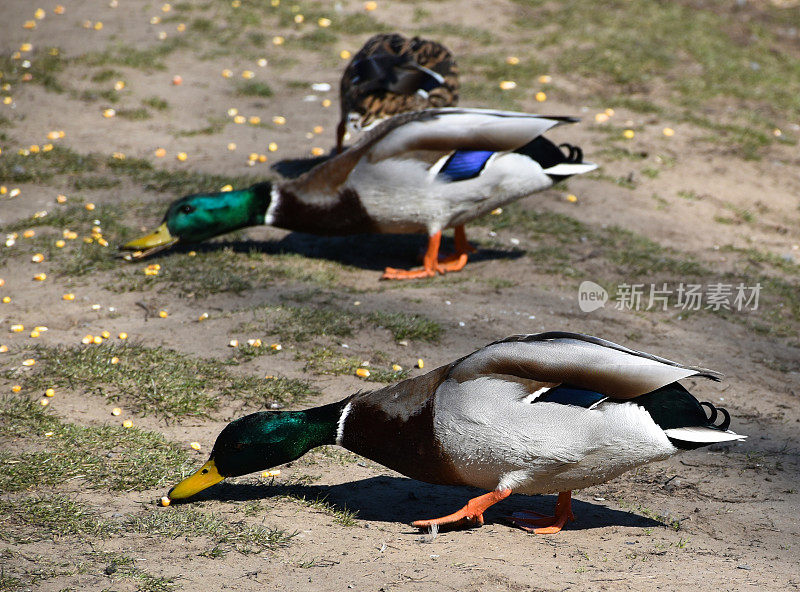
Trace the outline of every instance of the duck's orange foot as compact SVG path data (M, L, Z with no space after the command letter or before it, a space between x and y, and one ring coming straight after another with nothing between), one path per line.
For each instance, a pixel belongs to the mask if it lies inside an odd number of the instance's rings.
M466 265L468 258L467 253L456 253L447 257L441 258L439 261L438 267L441 273L460 271Z
M505 489L488 493L469 500L467 504L460 510L452 514L440 518L414 521L412 525L422 529L434 526L446 526L455 528L467 526L469 527L480 526L484 524L483 514L485 510L494 504L511 495L511 489Z
M429 277L433 277L437 272L436 268L430 269L426 268L415 270L404 270L387 267L384 271L381 279L395 279L399 280L404 279L417 279Z
M519 511L506 518L515 525L524 530L538 534L554 534L560 532L568 521L574 521L575 517L571 509L571 492L560 492L556 506L554 516L546 516L537 512L529 511Z

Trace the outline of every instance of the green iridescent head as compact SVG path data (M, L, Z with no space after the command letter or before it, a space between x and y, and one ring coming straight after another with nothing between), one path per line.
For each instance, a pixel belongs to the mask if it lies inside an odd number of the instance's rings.
M173 501L188 498L228 477L233 477L264 470L295 460L313 448L325 444L335 444L337 427L344 403L336 403L304 411L282 412L260 412L247 415L228 424L218 436L208 461L195 473L171 489L168 495Z
M198 243L213 237L239 229L264 223L264 217L270 202L271 186L269 182L257 184L247 189L235 191L211 193L199 193L183 197L173 202L169 207L159 228L154 232L126 243L120 249L138 252L136 257L143 257L164 249L176 243Z

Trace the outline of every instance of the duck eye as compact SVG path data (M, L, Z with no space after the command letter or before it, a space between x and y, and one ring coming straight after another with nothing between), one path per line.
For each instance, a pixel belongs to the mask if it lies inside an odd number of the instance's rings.
M180 210L182 213L189 214L193 213L195 211L195 207L188 204L181 206Z
M201 474L206 474L210 471L207 469L203 469L201 472Z

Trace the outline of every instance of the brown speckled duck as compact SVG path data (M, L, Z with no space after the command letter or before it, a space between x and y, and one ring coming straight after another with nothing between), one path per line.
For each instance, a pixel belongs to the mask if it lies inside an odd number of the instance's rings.
M729 413L706 402L701 403L676 381L696 376L719 380L715 373L636 351L599 338L573 333L553 332L508 337L429 373L371 392L359 392L337 403L301 411L255 413L231 422L219 435L207 463L169 491L170 500L184 500L228 477L243 475L290 462L317 446L334 443L415 479L431 483L474 486L490 492L472 499L456 513L439 518L414 521L416 527L481 525L485 509L514 493L531 494L559 493L554 516L547 517L529 512L516 512L508 519L522 528L542 534L556 533L573 517L570 491L602 483L638 466L666 458L682 450L745 438L729 430Z
M407 38L397 33L375 35L370 38L351 60L343 73L340 88L341 118L337 128L336 149L341 152L346 133L367 130L384 119L400 113L428 108L456 106L458 99L458 70L451 52L439 43L417 37Z

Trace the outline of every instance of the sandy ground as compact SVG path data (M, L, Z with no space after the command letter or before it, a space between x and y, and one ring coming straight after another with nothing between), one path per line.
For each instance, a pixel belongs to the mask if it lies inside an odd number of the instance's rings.
M565 248L580 274L545 273L531 254L538 241L513 225L490 236L490 222L467 231L483 249L460 275L466 279L390 285L377 282L384 265L407 266L421 239L369 238L365 254L358 239L320 239L262 227L243 232L234 245L297 254L309 270L339 264L338 287L283 277L263 282L241 293L193 297L175 289L111 291L115 271L63 278L49 262L34 264L21 238L15 248L0 248L0 293L13 299L0 307L1 342L20 349L32 345L27 333L11 334L10 325L48 326L39 343L76 345L84 334L102 329L195 356L229 359L228 340L257 336L237 329L249 306L293 302L296 296L360 311L398 311L423 314L446 328L441 342L399 345L385 329L367 327L344 339L348 355L369 359L377 349L408 368L420 357L432 369L505 335L550 330L577 330L726 374L723 383L689 381L698 396L730 410L733 430L748 435L746 442L692 451L629 473L609 483L574 493L577 520L556 536L533 536L509 526L502 517L520 507L549 512L556 498L515 496L488 511L483 528L427 536L408 526L412 520L453 512L477 491L423 484L349 454L315 452L286 467L273 483L246 477L206 491L195 506L224 517L296 533L286 548L249 555L231 551L213 559L205 553L214 545L207 537L156 537L133 533L95 540L62 536L26 544L5 542L4 574L20 579L22 589L49 590L432 590L800 590L799 345L796 321L785 321L782 331L755 331L756 322L769 325L769 307L780 304L767 292L760 312L724 315L617 310L612 303L588 314L578 308L577 286L584 279L615 285L620 278L613 264L579 241ZM235 54L201 59L190 49L171 54L165 71L121 67L129 92L123 102L135 107L144 97L162 96L172 107L143 121L102 117L104 102L83 100L78 92L92 86L84 64L69 65L59 76L74 92L52 93L33 83L13 88L14 105L0 110L10 122L1 158L21 147L44 142L48 130L65 130L62 143L78 153L119 151L167 169L231 175L273 176L267 164L247 165L248 152L267 153L270 159L309 155L312 147L330 147L338 114L335 92L311 92L311 82L329 82L335 90L343 63L336 54L341 49L355 50L365 34L341 36L329 57L298 47L292 67L258 67L253 59ZM736 248L757 248L792 263L798 261L797 148L776 146L765 158L747 162L699 139L704 133L688 125L618 109L614 121L637 128L635 149L650 155L644 163L595 157L605 136L590 123L599 106L567 97L545 103L548 113L584 115L585 122L559 131L558 139L578 144L612 178L634 176L637 187L629 190L601 178L583 178L522 201L522 209L566 214L594 228L617 224L712 269L709 281L734 273L745 282L764 272L798 284L793 271L747 267ZM140 48L158 45L157 32L176 28L148 24L161 13L160 3L120 0L118 8L94 1L66 3L65 15L54 15L54 1L40 3L48 15L32 30L22 28L36 7L26 2L3 2L1 52L9 55L25 42L58 46L67 57L128 42ZM73 189L67 174L39 183L13 183L22 193L14 199L0 197L0 225L12 224L42 210L55 210L55 195L65 193L73 203L138 204L126 219L132 229L152 228L175 193L149 192L128 179L112 189ZM271 374L310 379L324 394L304 405L329 403L367 386L355 376L310 375L289 351L244 362L236 371L251 376ZM181 443L197 441L208 451L222 425L246 409L228 400L210 419L166 421L148 413L135 416L136 425ZM156 511L153 503L167 488L116 493L90 488L77 479L58 488L110 518ZM110 402L77 386L61 390L50 406L60 418L83 425L118 424ZM124 553L150 574L173 582L165 587L106 574L96 552ZM237 97L219 71L251 69L275 91L272 97ZM484 3L470 2L459 13L460 25L501 31L513 9L487 24ZM415 3L384 3L375 18L409 26ZM297 502L298 495L357 512L355 525L343 526L328 512ZM1 359L0 393L24 378L19 355ZM258 127L229 123L230 107L268 122L277 114L289 119L286 126ZM204 128L209 117L225 120L221 133L187 136L175 132ZM737 209L758 212L757 220L723 224L716 219ZM658 153L672 160L655 179L640 172ZM456 54L479 50L479 40L447 37ZM281 29L268 31L264 55L274 62L286 58L268 40ZM159 258L162 266L181 266L186 251ZM25 438L0 441L7 451L25 449ZM433 5L431 20L447 21L448 7ZM683 282L683 277L648 274L652 281ZM53 577L33 578L31 573L55 565ZM523 108L543 111L531 97L522 97ZM169 309L167 319L153 318L146 310ZM103 30L83 29L83 21L103 22ZM344 11L358 12L362 5L345 1ZM669 123L677 133L668 139L660 131ZM257 335L278 342L279 330ZM60 299L65 291L77 294L75 303ZM39 271L49 272L45 282L30 279ZM174 159L180 150L190 155L184 164ZM152 155L159 146L167 150L164 160ZM279 145L276 155L267 151L269 141ZM464 105L481 106L465 93ZM209 322L195 322L207 310Z

